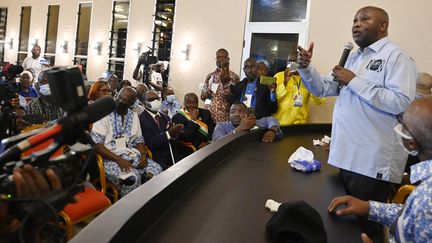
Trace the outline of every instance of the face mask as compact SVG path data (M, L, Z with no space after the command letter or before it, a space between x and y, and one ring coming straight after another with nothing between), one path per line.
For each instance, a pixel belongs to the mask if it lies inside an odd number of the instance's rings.
M408 150L405 146L403 142L403 139L410 140L414 139L410 133L405 129L401 123L399 123L399 124L395 126L393 130L396 132L398 139L399 144L404 148L404 150L412 156L416 156L420 153L419 152L418 150Z
M161 106L161 101L159 100L154 100L150 102L147 102L147 108L151 110L153 112L158 112Z
M174 103L174 102L176 99L175 95L168 95L166 98L167 102L171 104Z
M118 114L126 114L129 107L129 105L122 102L118 102L117 105L116 110Z
M51 93L50 89L49 84L43 84L45 85L40 85L39 89L39 93L44 96L50 96L51 94Z

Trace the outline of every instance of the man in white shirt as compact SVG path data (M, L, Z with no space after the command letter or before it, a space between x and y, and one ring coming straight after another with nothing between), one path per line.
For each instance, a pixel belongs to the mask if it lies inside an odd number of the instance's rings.
M47 60L40 56L41 52L41 49L39 45L34 45L31 51L32 55L25 58L22 65L24 69L32 68L35 72L35 76L38 77L40 73L48 68L49 63Z

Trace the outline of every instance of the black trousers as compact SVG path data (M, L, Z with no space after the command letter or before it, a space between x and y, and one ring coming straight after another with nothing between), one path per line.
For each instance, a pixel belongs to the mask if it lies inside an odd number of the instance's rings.
M380 180L365 176L346 170L340 169L340 177L343 183L345 190L347 194L366 201L370 200L374 201L383 202L387 202L390 196L396 188L395 184L385 181ZM367 216L358 217L362 231L368 235L375 243L379 243L384 242L384 235L383 226L380 224L370 220L368 220Z

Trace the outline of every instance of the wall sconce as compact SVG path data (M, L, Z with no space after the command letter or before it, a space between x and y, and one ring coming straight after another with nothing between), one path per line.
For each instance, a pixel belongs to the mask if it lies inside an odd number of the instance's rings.
M13 49L13 38L8 39L10 40L5 40L5 48L8 49Z
M63 53L67 53L68 51L68 41L65 40L63 41L62 42L59 47L60 47Z
M102 47L102 42L95 42L95 43L93 47L94 50L97 55L101 55Z
M34 39L32 39L30 43L30 44L33 48L34 45L38 45L38 39L36 38Z
M141 52L142 43L137 43L136 46L137 47L132 50L135 51L136 51L138 58L140 56Z
M180 51L181 55L181 59L187 61L189 61L189 57L190 49L191 45L189 44L185 44Z

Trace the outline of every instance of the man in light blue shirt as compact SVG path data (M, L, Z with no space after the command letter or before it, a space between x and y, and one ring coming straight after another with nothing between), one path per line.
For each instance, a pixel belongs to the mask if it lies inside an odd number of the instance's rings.
M336 101L333 115L332 138L329 159L329 163L340 168L341 178L347 193L365 200L386 201L392 190L392 183L400 183L408 153L400 149L392 129L397 123L397 115L403 112L414 98L417 72L414 62L407 54L387 38L388 16L384 10L374 7L365 7L358 11L353 21L352 36L359 48L348 57L345 67L337 66L333 68L332 74L322 78L317 71L310 65L313 51L313 42L307 50L299 46L299 72L303 82L307 89L316 96L339 96ZM369 223L363 219L365 231L377 242L383 241L380 227L373 229L367 230Z
M400 204L390 204L372 201L363 201L350 196L345 196L334 198L329 207L329 212L336 212L337 215L368 215L369 219L373 220L390 227L390 234L389 238L390 242L432 242L432 236L432 137L429 135L432 130L432 96L426 96L415 101L408 107L403 117L402 123L395 127L395 133L403 148L411 153L417 153L420 163L411 166L411 183L420 183L414 190L407 199L404 205ZM348 207L341 209L337 209L338 205L346 204ZM368 242L366 235L362 235L364 242Z
M262 138L262 142L272 142L276 137L280 138L284 135L280 129L279 121L273 117L264 117L257 120L253 114L248 114L248 109L244 103L236 102L230 108L230 121L218 123L215 128L213 134L213 142L221 139L227 135L231 133L235 133L245 131L249 131L256 126L259 128L268 130L264 134Z

